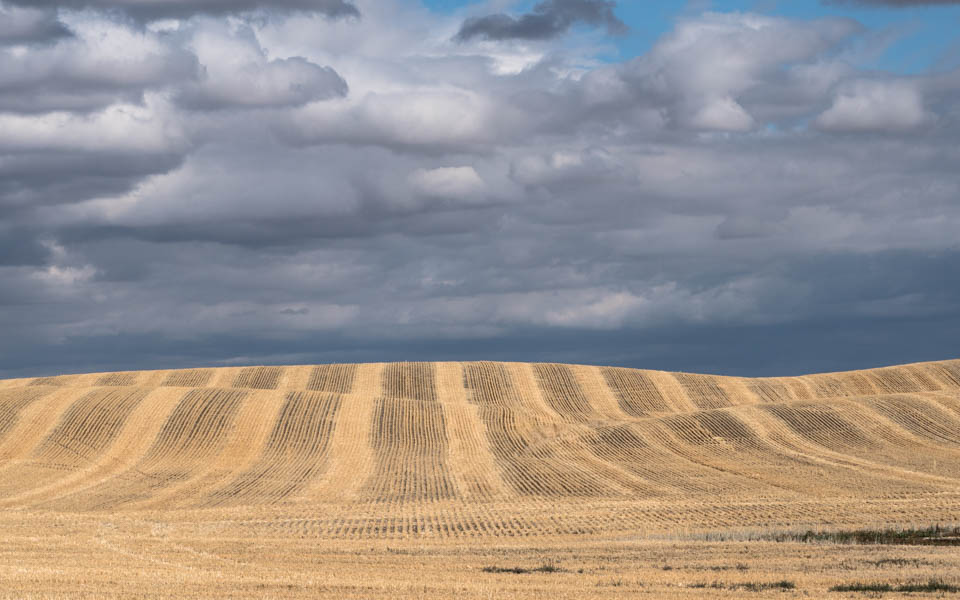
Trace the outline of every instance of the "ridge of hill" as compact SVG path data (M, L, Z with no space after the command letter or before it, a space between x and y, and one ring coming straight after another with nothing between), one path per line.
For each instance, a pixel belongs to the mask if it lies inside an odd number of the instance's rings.
M243 535L301 535L323 538L479 537L583 535L833 523L951 521L960 515L960 360L848 372L777 378L743 378L604 367L516 363L408 363L200 369L89 374L0 381L0 511L81 514L190 514L197 524L229 521Z

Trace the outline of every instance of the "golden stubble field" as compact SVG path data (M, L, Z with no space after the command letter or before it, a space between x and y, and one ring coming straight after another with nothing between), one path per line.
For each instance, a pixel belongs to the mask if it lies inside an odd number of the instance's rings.
M864 597L862 592L830 591L833 586L857 583L907 585L939 580L943 591L868 593L885 597L949 595L960 575L960 541L844 544L832 538L801 541L783 533L917 528L960 524L960 360L853 372L757 379L568 365L512 363L411 363L205 369L80 375L0 381L0 598L401 598Z

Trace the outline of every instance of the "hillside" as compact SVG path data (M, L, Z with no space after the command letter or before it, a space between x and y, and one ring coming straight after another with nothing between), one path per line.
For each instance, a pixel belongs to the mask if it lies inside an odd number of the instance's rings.
M869 582L916 585L946 577L946 586L959 586L960 556L952 546L803 543L788 532L960 524L960 360L770 380L551 364L419 363L236 368L96 374L0 381L0 600L31 598L410 598L682 598L828 596L832 587Z
M576 535L877 522L952 521L960 514L960 360L844 373L757 379L552 364L422 363L235 368L76 375L0 382L0 509L35 512L120 514L156 511L192 511L198 515L255 514L257 519L238 519L238 531L255 536L286 527L316 538L482 537Z

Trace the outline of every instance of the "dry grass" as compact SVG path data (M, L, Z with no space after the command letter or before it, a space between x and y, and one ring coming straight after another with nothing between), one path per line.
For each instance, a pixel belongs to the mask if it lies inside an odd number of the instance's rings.
M209 597L551 597L775 597L859 593L848 585L881 586L869 593L948 593L960 582L956 524L960 517L960 360L865 371L769 380L574 366L489 363L415 363L114 373L0 382L0 598Z

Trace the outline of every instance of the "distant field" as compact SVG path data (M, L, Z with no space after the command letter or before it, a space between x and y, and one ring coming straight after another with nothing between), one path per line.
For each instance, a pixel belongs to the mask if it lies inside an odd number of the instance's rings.
M411 363L208 369L75 375L0 382L0 598L207 597L547 597L757 597L955 594L951 588L960 584L960 538L926 527L960 525L960 360L853 372L757 379L555 364L497 363ZM886 528L925 530L907 535L870 535Z

